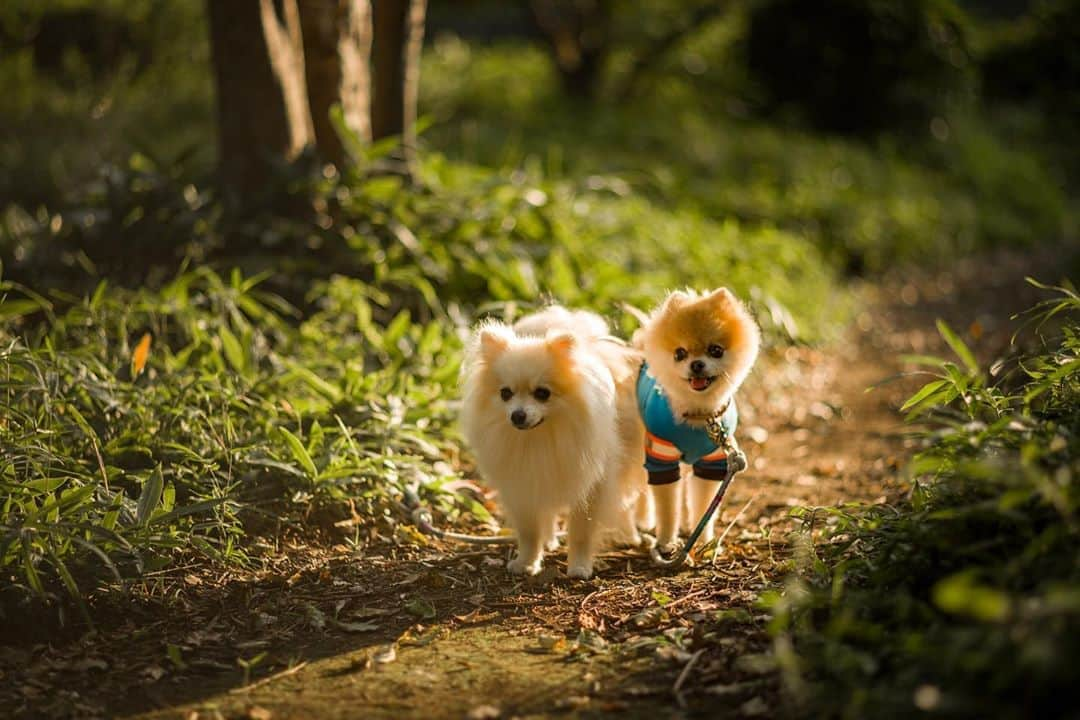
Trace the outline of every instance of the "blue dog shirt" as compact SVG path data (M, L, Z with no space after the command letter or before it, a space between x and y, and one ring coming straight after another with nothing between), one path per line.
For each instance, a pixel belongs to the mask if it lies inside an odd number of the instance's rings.
M648 372L648 365L643 363L637 382L637 396L640 414L646 428L645 453L645 467L649 474L649 484L655 485L672 483L679 479L679 462L693 465L694 474L704 479L721 480L727 475L727 453L713 441L703 427L697 427L675 418L668 399L655 377ZM733 398L721 417L721 425L728 435L734 434L739 415Z

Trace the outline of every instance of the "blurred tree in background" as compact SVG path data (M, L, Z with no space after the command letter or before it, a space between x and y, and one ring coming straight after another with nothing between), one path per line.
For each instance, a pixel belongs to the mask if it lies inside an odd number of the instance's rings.
M531 0L530 5L536 24L542 31L550 49L552 59L557 70L564 90L569 96L591 99L597 94L605 62L610 50L611 39L610 28L613 4L610 0Z
M396 136L402 137L400 158L405 164L406 172L413 166L416 140L415 129L419 91L419 77L426 8L426 0L374 0L374 36L375 94L372 100L371 138L375 140Z
M331 119L331 112L335 104L340 104L344 124L359 137L369 138L371 133L370 102L371 85L369 60L372 42L371 9L369 0L305 0L299 4L304 50L304 66L316 145L322 158L342 168L347 162L346 150Z
M312 147L319 158L340 168L367 145L385 137L401 137L388 158L379 144L380 166L409 174L414 168L419 60L424 37L458 37L480 54L485 46L511 48L517 59L542 51L550 64L528 62L500 108L486 110L485 124L497 125L514 111L512 96L548 97L549 68L557 96L536 123L558 127L560 113L585 107L630 118L645 103L683 93L699 112L720 121L759 119L866 138L898 131L928 139L947 131L967 107L977 116L1017 105L1019 122L1033 126L1057 118L1056 133L1071 135L1076 106L1077 0L1030 4L1024 0L921 0L895 4L880 0L828 0L810 5L786 0L520 0L511 3L483 0L346 0L222 0L204 4L172 0L11 0L0 5L0 88L9 102L0 122L0 162L11 171L0 179L0 196L18 203L50 202L96 181L106 165L125 162L135 151L176 175L257 206L281 169ZM216 163L222 183L206 183L206 173ZM483 88L484 78L461 78L464 87Z
M635 0L529 0L528 5L537 29L544 40L564 93L573 98L594 103L609 99L624 102L638 94L645 76L652 71L691 34L702 29L737 3L712 1L705 2L643 2ZM624 69L611 79L612 56L627 55Z
M218 101L221 179L228 204L236 206L243 197L245 204L267 189L265 181L276 163L293 160L303 149L314 146L321 159L343 167L347 160L345 150L331 119L332 108L340 106L345 129L366 142L398 135L402 140L398 157L407 175L412 163L420 55L426 0L376 0L373 6L366 0L208 0L207 5ZM374 82L368 77L374 65Z

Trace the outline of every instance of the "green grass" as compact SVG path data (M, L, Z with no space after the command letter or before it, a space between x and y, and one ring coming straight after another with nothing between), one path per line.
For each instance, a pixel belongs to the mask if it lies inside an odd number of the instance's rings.
M379 517L406 484L419 485L426 497L456 472L444 459L454 454L448 401L455 383L459 344L451 326L408 322L407 314L381 328L359 320L373 292L364 284L338 277L319 289L322 307L299 323L282 299L260 292L257 278L221 277L203 270L183 274L156 292L113 290L103 284L91 297L79 300L12 299L23 294L9 287L0 306L3 373L0 388L6 410L0 429L0 483L0 566L12 584L4 587L6 602L55 593L59 579L76 598L93 588L102 571L129 578L191 552L212 560L246 562L250 537L323 507L339 513L346 499L366 517ZM32 309L30 304L66 310L28 334L12 331L11 316ZM146 330L155 334L148 367L132 379L129 340ZM348 335L339 334L345 320L354 325Z
M806 530L828 521L826 538L815 546L807 533L801 571L775 600L773 626L785 661L787 688L816 713L832 717L903 717L925 712L936 717L1066 717L1076 705L1074 668L1080 656L1080 567L1077 563L1080 448L1080 300L1073 288L1056 288L1053 296L1030 312L1032 323L1059 330L1035 350L1021 351L989 370L978 366L971 353L944 324L940 329L958 360L928 360L938 376L908 401L907 410L922 429L926 447L912 460L913 487L907 502L897 506L821 509L806 513Z

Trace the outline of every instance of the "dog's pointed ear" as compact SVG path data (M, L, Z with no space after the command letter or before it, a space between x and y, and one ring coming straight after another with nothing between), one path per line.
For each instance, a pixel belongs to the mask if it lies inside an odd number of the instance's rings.
M683 291L677 290L670 293L661 306L657 315L665 315L681 308L690 302L691 296Z
M491 323L481 327L478 331L478 344L481 356L490 361L498 357L509 347L510 341L509 335L510 329L502 324Z
M577 344L577 337L571 333L564 330L553 329L548 331L545 337L545 342L548 348L555 352L565 355L570 353Z
M721 287L711 293L708 297L708 304L719 307L735 304L736 300L734 296L727 288Z

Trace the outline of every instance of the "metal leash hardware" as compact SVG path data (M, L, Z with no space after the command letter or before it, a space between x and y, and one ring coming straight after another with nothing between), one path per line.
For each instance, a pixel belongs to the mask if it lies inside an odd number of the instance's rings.
M706 431L714 442L725 448L727 459L727 472L712 500L694 530L681 548L669 558L664 558L660 546L654 546L651 551L652 562L659 567L674 568L683 565L689 556L693 547L719 507L732 480L736 474L746 469L747 461L745 454L739 448L733 437L722 427L722 412L710 416L706 422Z
M399 504L400 508L408 515L416 527L423 533L445 540L482 545L504 545L516 543L515 537L511 535L480 536L457 533L440 529L435 526L431 511L421 504L416 486L408 485L404 491L404 502Z

